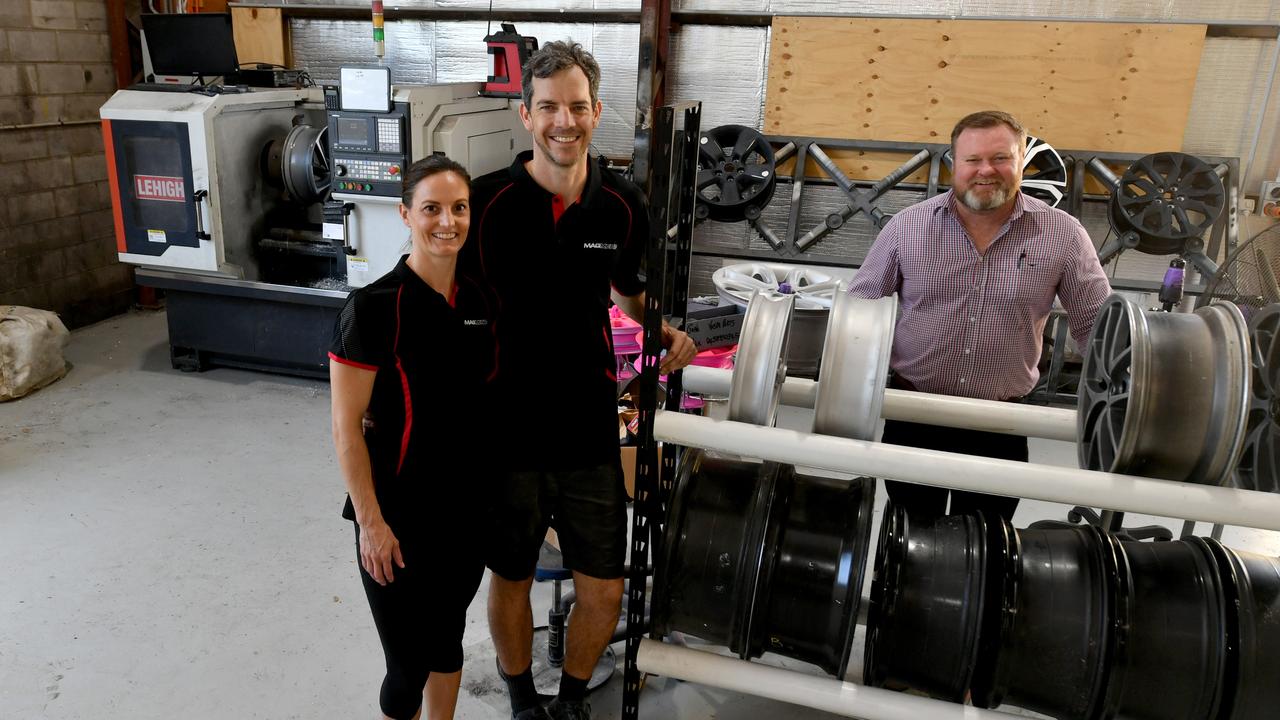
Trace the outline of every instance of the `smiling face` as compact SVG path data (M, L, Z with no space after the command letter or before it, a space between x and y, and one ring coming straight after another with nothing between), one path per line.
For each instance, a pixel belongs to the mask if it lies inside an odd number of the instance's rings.
M1003 207L1014 201L1022 180L1022 155L1024 150L1019 145L1019 136L1007 125L999 124L992 127L965 129L956 137L953 148L954 161L953 176L953 188L956 196L967 208L976 212L992 211Z
M593 131L599 124L602 107L600 101L592 102L589 82L582 69L575 65L543 78L532 78L531 106L520 105L520 117L525 127L531 134L537 150L535 161L542 159L562 168L570 168L585 160Z
M412 253L420 253L431 258L448 259L455 258L465 240L469 226L470 215L469 188L465 180L455 172L445 170L429 175L418 182L414 188L411 207L402 203L399 207L403 222L411 231Z

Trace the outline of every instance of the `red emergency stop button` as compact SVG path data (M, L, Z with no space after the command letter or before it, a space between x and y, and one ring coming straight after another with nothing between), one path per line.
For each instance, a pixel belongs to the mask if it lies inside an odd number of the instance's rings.
M394 165L389 168L389 174L393 175L397 175L400 171L399 165Z

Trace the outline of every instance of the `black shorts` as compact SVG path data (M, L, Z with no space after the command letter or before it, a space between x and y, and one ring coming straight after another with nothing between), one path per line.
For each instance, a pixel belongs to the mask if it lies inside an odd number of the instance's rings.
M386 670L380 693L380 705L383 713L392 718L412 718L421 704L424 685L431 672L447 674L462 668L462 641L467 609L483 577L483 559L476 553L459 554L448 540L429 542L398 534L405 568L394 567L394 581L382 586L372 579L359 562L359 528L356 524L357 565L384 651Z
M615 579L623 576L626 547L626 495L620 461L577 470L553 471L513 471L497 474L491 496L489 517L491 522L485 562L495 573L511 581L525 580L534 573L539 552L548 527L556 529L566 568L600 579Z

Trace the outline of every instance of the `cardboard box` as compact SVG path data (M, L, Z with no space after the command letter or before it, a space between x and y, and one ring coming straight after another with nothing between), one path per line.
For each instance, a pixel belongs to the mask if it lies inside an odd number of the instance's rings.
M685 320L685 330L700 351L712 348L729 346L737 343L742 329L742 321L744 317L744 309L734 304L729 304L702 310L690 310Z
M621 447L621 460L624 476L624 484L628 497L634 499L635 495L636 460L638 447L633 445ZM661 462L662 454L662 445L658 444L658 461Z

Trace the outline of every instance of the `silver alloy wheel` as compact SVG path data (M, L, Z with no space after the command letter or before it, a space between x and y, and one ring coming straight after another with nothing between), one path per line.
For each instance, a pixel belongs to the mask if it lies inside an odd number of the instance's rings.
M797 296L796 309L824 311L830 308L840 281L821 269L800 265L753 262L724 266L713 272L712 279L722 300L744 307L759 290L772 295L781 294L793 294Z
M300 202L309 203L323 198L330 186L331 173L328 155L327 126L318 128L307 125L299 125L292 128L284 140L282 178L287 191Z
M1236 474L1236 484L1239 488L1269 492L1280 492L1280 303L1274 303L1254 312L1249 322L1252 372L1250 394L1250 404L1244 446Z
M786 354L795 299L793 295L771 296L759 291L751 298L745 315L732 377L727 411L729 420L763 426L772 426L775 420L783 381L786 375Z
M1101 307L1086 351L1078 404L1077 436L1079 465L1083 468L1221 486L1230 481L1243 444L1249 393L1249 357L1248 328L1238 307L1225 301L1198 309L1193 313L1144 312L1134 301L1114 294Z
M885 386L888 374L897 309L897 295L871 300L851 296L842 291L836 295L827 327L815 403L813 433L869 441L873 440L881 415Z

